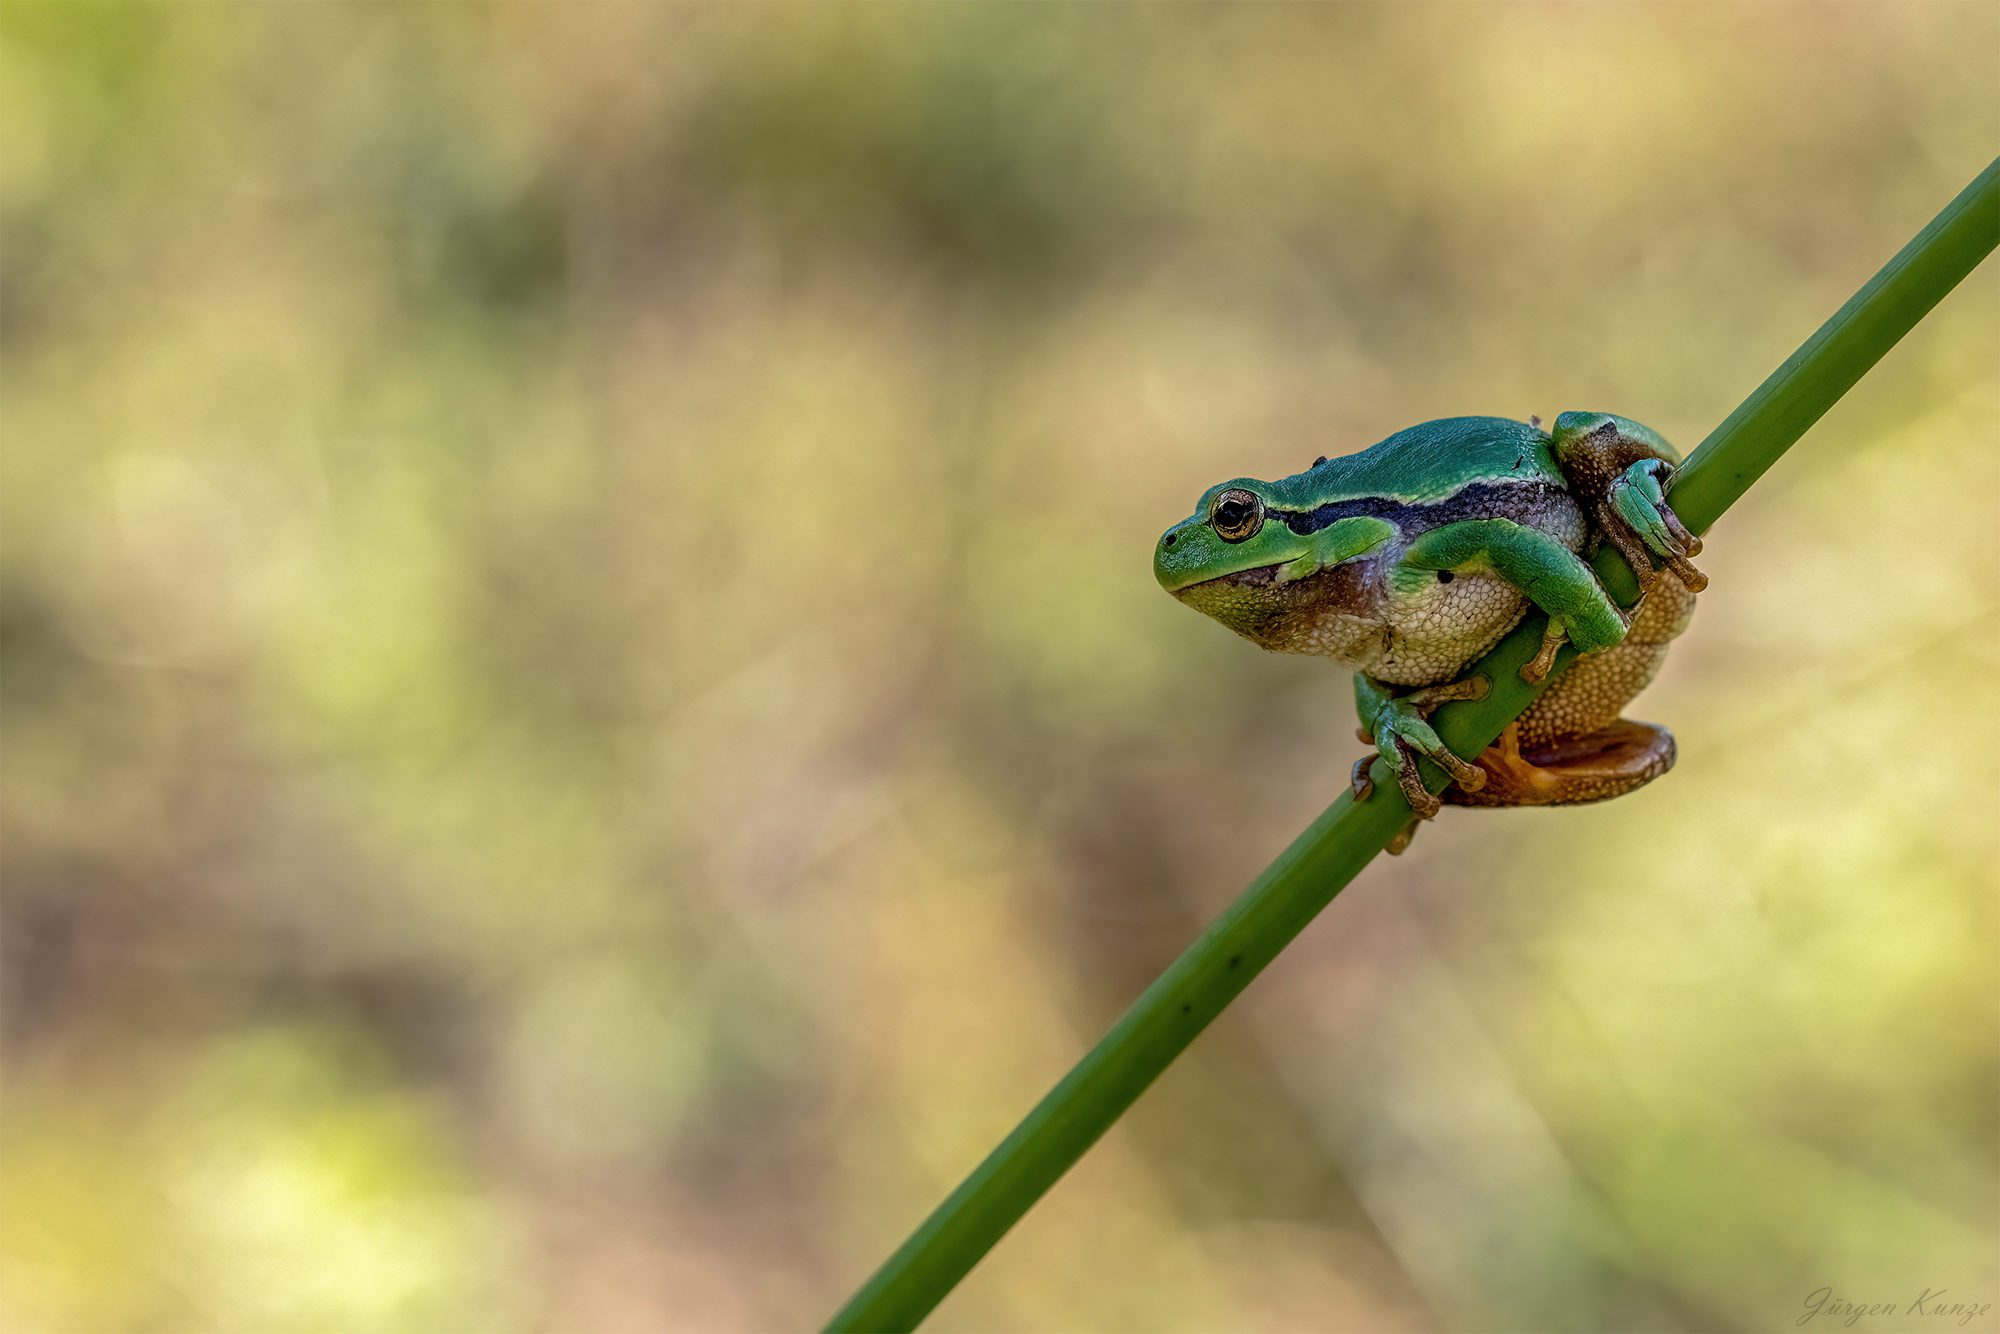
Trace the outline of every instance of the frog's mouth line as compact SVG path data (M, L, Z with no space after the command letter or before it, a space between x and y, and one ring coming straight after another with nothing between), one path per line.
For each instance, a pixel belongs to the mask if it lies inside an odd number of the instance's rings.
M1241 596L1235 590L1258 590L1254 599L1275 609L1315 606L1329 613L1366 617L1375 615L1379 607L1379 590L1374 586L1372 565L1362 561L1343 562L1303 577L1279 583L1280 572L1290 561L1259 566L1215 577L1175 591L1175 596L1215 615L1210 605L1237 602Z
M1247 569L1195 582L1170 590L1173 596L1182 598L1202 590L1212 591L1227 588L1261 588L1276 584L1279 568L1289 562L1278 562L1271 564Z
M1281 566L1290 562L1278 562L1266 566L1256 567L1221 576L1205 582L1209 583L1245 587L1260 587L1272 584L1276 579Z

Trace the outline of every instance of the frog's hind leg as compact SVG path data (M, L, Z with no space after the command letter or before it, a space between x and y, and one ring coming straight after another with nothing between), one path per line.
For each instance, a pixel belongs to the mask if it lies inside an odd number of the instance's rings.
M1486 785L1475 790L1452 787L1443 794L1444 800L1460 805L1501 807L1590 803L1625 795L1669 771L1676 758L1676 744L1668 729L1647 723L1617 718L1602 728L1583 735L1550 740L1538 746L1522 747L1520 740L1521 723L1513 724L1474 761L1488 775Z
M1640 605L1625 643L1578 660L1493 744L1474 759L1488 781L1476 790L1457 785L1446 790L1444 800L1463 805L1492 806L1578 804L1623 796L1671 769L1676 755L1674 739L1665 728L1620 718L1618 713L1652 679L1667 654L1669 642L1687 625L1695 598L1674 581L1660 581Z

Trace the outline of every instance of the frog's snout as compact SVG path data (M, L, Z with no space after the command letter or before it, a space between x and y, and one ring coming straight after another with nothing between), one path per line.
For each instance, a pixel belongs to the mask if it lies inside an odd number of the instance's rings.
M1199 549L1202 544L1193 539L1193 534L1205 525L1197 518L1192 516L1171 527L1156 543L1154 565L1155 578L1167 592L1175 592L1187 585L1203 563L1204 555Z

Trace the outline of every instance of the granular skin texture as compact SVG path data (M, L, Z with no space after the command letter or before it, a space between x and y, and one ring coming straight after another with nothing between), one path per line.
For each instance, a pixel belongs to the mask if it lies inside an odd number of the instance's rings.
M1653 679L1666 657L1669 643L1686 627L1693 613L1696 597L1670 576L1661 576L1640 603L1625 641L1616 647L1575 662L1519 719L1519 741L1523 752L1532 752L1562 736L1576 736L1600 730L1616 720L1621 709Z

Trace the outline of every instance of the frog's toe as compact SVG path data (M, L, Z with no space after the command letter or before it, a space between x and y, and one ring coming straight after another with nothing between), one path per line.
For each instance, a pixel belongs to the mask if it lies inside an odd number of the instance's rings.
M1580 804L1610 799L1637 789L1672 769L1676 756L1675 740L1666 728L1619 718L1600 730L1576 737L1557 738L1527 746L1517 745L1512 729L1477 758L1489 781L1479 790L1447 789L1444 799L1461 805L1496 806Z
M1478 701L1486 699L1491 693L1490 678L1478 675L1472 675L1453 682L1419 688L1399 697L1397 703L1425 714L1440 703L1451 701ZM1422 747L1428 755L1432 753L1430 747Z
M1399 786L1407 802L1418 819L1428 820L1434 818L1441 808L1441 799L1427 790L1423 783L1420 771L1408 742L1399 736L1392 736L1383 750L1383 756L1391 763Z
M1666 563L1687 590L1691 593L1698 593L1707 589L1709 578L1681 555L1671 555L1666 558ZM1697 542L1695 550L1699 549Z
M1531 684L1539 683L1547 677L1562 646L1568 642L1568 634L1559 618L1551 618L1545 628L1543 641L1535 656L1519 669L1520 679Z
M1452 786L1470 791L1476 791L1484 787L1488 780L1486 772L1475 764L1467 762L1448 749L1441 747L1429 756L1449 773L1452 781Z
M1375 756L1365 755L1354 763L1351 772L1350 783L1353 794L1353 799L1357 802L1369 800L1373 793L1375 787L1368 771ZM1364 733L1363 740L1367 739Z
M1426 788L1413 751L1419 750L1402 738L1396 738L1396 756L1392 758L1398 783L1413 811L1422 819L1434 818L1444 800L1456 800L1455 792L1477 792L1489 783L1489 773L1475 764L1467 762L1444 746L1420 748L1420 753L1445 769L1450 778L1443 797L1432 793Z
M1433 820L1441 809L1443 799L1427 791L1415 767L1412 765L1398 772L1399 785L1416 818L1423 820Z

